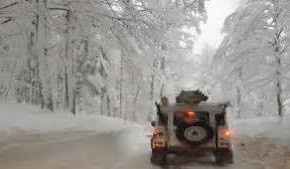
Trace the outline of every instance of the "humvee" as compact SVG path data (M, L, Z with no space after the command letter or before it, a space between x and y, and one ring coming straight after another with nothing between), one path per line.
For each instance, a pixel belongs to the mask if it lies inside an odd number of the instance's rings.
M209 98L198 90L196 91L182 91L176 98L176 103L172 104L167 101L169 100L165 97L161 98L161 103L156 103L157 109L157 121L152 121L150 125L154 126L154 131L151 140L151 150L152 148L151 162L155 164L165 164L167 160L167 154L171 153L183 155L198 156L204 154L212 153L214 156L217 163L233 163L233 156L231 140L230 141L231 133L229 129L226 113L226 109L230 102L220 103L204 103Z

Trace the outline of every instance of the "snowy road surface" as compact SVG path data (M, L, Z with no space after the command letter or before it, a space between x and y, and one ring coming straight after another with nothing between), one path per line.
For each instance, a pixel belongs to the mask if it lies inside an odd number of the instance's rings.
M276 145L269 143L264 138L248 138L241 142L235 146L235 164L226 166L217 166L213 164L214 160L211 156L194 160L190 163L179 163L177 166L175 162L166 167L158 167L150 164L150 155L149 140L141 130L133 130L129 128L120 131L101 134L90 132L82 132L55 134L47 134L43 135L37 134L32 134L15 138L6 142L0 143L0 169L147 169L168 168L173 169L180 168L189 169L187 168L202 169L216 168L233 169L290 169L290 151L289 147L276 147ZM176 159L172 159L173 163Z
M149 138L145 136L151 131L151 128L136 124L128 123L124 124L124 120L103 117L98 115L83 115L73 116L68 114L45 112L30 106L17 104L0 105L0 169L157 169L162 168L150 164L150 153ZM213 168L234 169L290 169L290 136L289 132L290 124L289 125L290 117L285 117L283 124L274 117L242 120L233 120L232 127L238 136L235 140L235 164L226 166L215 166L213 157L209 156L204 158L196 159L191 160L191 163L181 162L175 157L171 157L169 166L164 167L170 169L209 169Z

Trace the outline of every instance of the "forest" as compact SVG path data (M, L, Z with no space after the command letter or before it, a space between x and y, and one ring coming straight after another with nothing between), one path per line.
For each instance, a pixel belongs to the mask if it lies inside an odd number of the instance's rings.
M244 0L236 11L226 18L222 31L224 39L217 49L209 45L204 46L201 54L194 54L194 45L198 36L202 33L201 25L207 23L207 12L205 6L208 0L52 0L0 0L0 102L15 102L36 105L51 112L60 111L69 112L76 115L81 112L96 113L108 116L121 118L130 121L137 121L152 120L154 111L154 102L166 95L175 96L181 89L199 89L203 91L213 100L228 100L232 103L234 114L237 118L242 118L255 116L276 115L282 117L290 110L290 95L289 91L290 77L290 38L290 2L286 0Z

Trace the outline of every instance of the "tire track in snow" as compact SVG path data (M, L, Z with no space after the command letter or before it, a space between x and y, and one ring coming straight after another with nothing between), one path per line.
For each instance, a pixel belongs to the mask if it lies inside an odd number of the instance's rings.
M213 164L214 160L211 156L198 159L194 159L189 163L185 161L179 163L173 161L166 166L155 166L150 163L150 148L149 139L140 138L140 131L136 134L129 134L135 131L124 131L122 132L115 132L103 134L94 133L75 136L74 133L72 139L63 138L59 140L50 139L46 143L42 137L37 141L25 143L18 142L18 144L12 147L6 149L0 153L0 168L7 169L94 169L290 169L290 147L279 147L264 138L246 138L240 143L236 145L234 151L235 159L235 163L231 165L218 166ZM61 137L68 137L66 134ZM43 136L50 138L50 136Z

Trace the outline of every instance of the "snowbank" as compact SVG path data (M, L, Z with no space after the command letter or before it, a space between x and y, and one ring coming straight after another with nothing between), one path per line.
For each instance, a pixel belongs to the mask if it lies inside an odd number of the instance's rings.
M0 104L0 137L5 135L6 136L22 134L27 132L40 133L54 132L65 131L93 131L101 133L103 132L118 131L128 127L123 120L110 118L94 114L92 115L81 115L74 116L69 113L55 113L43 111L36 107L28 105L22 104ZM136 124L130 124L130 126L134 125Z
M287 116L282 119L278 117L259 117L248 119L236 120L232 120L232 122L231 126L239 139L242 139L242 137L257 137L269 139L284 145L289 145L290 143L290 116Z
M36 107L23 104L0 104L0 137L30 133L66 132L67 131L93 131L98 133L121 132L127 131L130 135L124 133L124 136L131 137L132 132L135 138L136 135L144 136L150 133L152 128L148 124L141 126L127 122L127 124L122 120L105 117L95 114L86 115L82 114L75 116L69 113L62 112L55 113L43 111ZM268 138L283 144L289 145L290 141L290 115L281 120L277 117L264 117L248 119L231 119L231 126L236 134L238 139L240 140L244 137L253 137ZM135 130L129 132L127 130Z
M0 105L0 168L13 169L39 169L65 168L76 169L82 168L91 169L102 169L107 168L116 169L124 168L128 168L127 165L132 164L137 166L141 163L132 162L132 158L139 160L148 166L150 167L149 156L150 149L149 138L145 136L143 126L117 119L104 117L93 114L89 115L81 114L76 116L63 112L53 113L40 110L34 106L16 104L4 105Z

